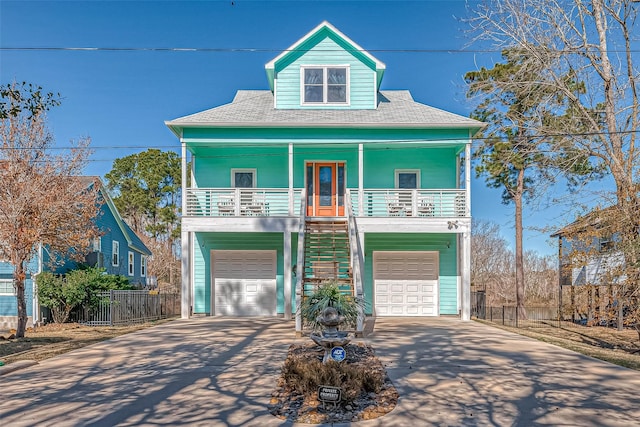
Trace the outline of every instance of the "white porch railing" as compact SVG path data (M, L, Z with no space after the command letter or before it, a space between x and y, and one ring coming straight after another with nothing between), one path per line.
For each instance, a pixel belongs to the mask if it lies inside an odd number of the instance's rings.
M187 188L186 193L186 216L224 217L231 216L294 216L294 206L299 205L301 192L300 188L294 190L284 189L262 188Z
M362 272L364 268L364 260L362 248L361 248L357 230L356 222L354 218L351 203L350 191L347 188L346 207L345 213L347 217L349 237L350 257L355 296L364 300L363 281ZM356 327L356 336L362 336L364 325L364 313L360 312L358 316Z
M362 193L362 201L360 201L356 191L351 193L351 201L355 215L367 217L463 217L468 216L465 190L449 189L416 189L412 190L394 189L365 189Z
M293 208L300 205L302 189L246 188L187 188L186 193L186 209L185 216L206 217L253 217L298 216ZM421 189L415 190L393 189L366 189L360 192L352 188L347 195L350 199L354 217L468 217L466 190L450 189Z

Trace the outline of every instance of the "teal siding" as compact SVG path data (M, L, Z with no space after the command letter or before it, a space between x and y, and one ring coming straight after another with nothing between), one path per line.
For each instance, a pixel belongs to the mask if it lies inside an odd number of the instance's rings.
M347 187L357 188L358 184L358 150L357 146L343 144L338 146L335 145L331 146L296 146L294 149L295 162L294 160L294 188L302 188L305 186L306 162L345 162L346 171L346 181Z
M196 237L193 265L194 295L193 311L197 314L211 314L211 277L210 254L211 250L276 250L277 273L276 277L277 295L277 313L284 313L284 270L283 259L284 237L282 233L195 233Z
M347 169L347 186L355 189L358 185L358 142L364 142L364 188L394 188L395 169L419 169L421 173L421 188L457 188L457 169L456 158L466 142L458 132L402 130L394 132L346 129L342 130L302 129L293 132L281 129L272 131L268 129L259 134L239 129L237 135L241 140L234 140L226 130L220 130L222 140L207 148L200 145L189 146L194 152L194 174L197 187L210 187L227 188L231 186L231 169L240 168L256 169L257 187L268 188L288 188L288 142L294 142L294 188L304 187L304 166L306 161L345 161ZM378 141L382 134L386 138L403 141L431 139L435 141L429 143L393 144ZM191 135L193 139L199 134L204 138L214 137L210 130ZM233 144L246 144L252 146L242 147ZM255 146L267 143L271 146ZM260 139L251 141L252 136Z
M256 169L256 186L264 188L288 188L288 145L279 147L226 147L212 148L195 157L194 166L194 175L198 187L220 187L224 188L231 187L231 169Z
M439 315L458 314L457 305L457 251L456 244L457 240L455 234L399 233L366 233L365 238L365 254L364 287L365 298L368 305L367 314L372 314L373 292L373 251L439 251Z
M38 257L33 257L27 264L27 277L25 280L25 296L27 313L28 317L33 315L33 282L32 275L37 273ZM0 316L17 316L17 300L15 295L0 295ZM0 278L5 279L12 279L14 269L11 264L4 262L0 262Z
M316 109L320 108L341 109L374 109L376 105L376 73L373 64L366 64L353 54L345 50L351 48L342 44L338 37L326 33L321 41L315 40L310 41L316 45L312 46L310 42L306 48L300 49L299 53L291 55L286 64L279 64L276 73L276 108L289 109L311 108ZM337 105L327 106L316 105L312 106L302 106L300 97L301 91L301 67L307 65L349 65L349 97L350 105L344 106Z
M404 149L394 148L387 149L374 147L366 149L364 153L364 162L365 166L364 177L364 188L395 188L395 169L420 169L420 184L421 188L441 189L457 187L456 164L456 153L454 148L429 148L424 146L411 148L405 146ZM366 173L369 171L375 171L375 173Z
M134 285L144 286L146 282L146 277L141 277L141 260L142 254L136 250L129 247L128 242L115 217L105 202L101 208L101 212L97 221L97 225L103 234L101 237L101 252L99 255L102 259L102 265L108 274L121 275L127 277L130 283ZM45 270L60 274L78 268L79 261L68 259L61 265L53 266L49 265L49 257L46 251L44 253L44 266ZM118 266L112 266L113 245L113 241L119 241L119 261ZM134 275L129 277L128 270L128 251L134 252Z
M0 262L0 278L8 278L12 277L14 269L14 268L10 263L4 262Z

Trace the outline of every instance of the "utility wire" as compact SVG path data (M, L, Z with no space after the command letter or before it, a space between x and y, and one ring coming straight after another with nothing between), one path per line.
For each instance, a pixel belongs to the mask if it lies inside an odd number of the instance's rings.
M310 49L289 49L267 48L236 47L222 48L192 47L93 47L71 46L64 47L58 46L36 46L32 47L22 46L7 46L0 47L0 51L52 51L107 52L194 52L217 53L263 53L306 52L310 52ZM459 53L463 54L468 53L474 54L485 53L501 53L503 49L476 49L442 48L438 49L428 48L387 48L385 49L368 49L364 50L346 49L342 50L334 49L323 50L323 52L338 52L363 53L367 52L388 53ZM559 53L579 53L584 52L584 49L563 49L559 50L548 50ZM625 50L613 50L609 49L609 52L617 53L628 52ZM640 49L630 49L629 53L639 53Z

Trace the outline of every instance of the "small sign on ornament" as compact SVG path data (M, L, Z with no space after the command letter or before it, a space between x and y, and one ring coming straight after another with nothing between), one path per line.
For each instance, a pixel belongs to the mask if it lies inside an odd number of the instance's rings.
M332 348L330 352L330 356L334 361L339 362L343 361L346 357L346 352L344 348L340 346L337 346Z

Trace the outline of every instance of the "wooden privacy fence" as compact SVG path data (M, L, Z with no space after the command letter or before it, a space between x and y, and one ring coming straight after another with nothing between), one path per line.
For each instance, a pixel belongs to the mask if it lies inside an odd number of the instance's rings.
M492 307L488 306L483 308L483 313L484 317L477 316L482 319L508 326L517 327L545 327L549 326L560 327L560 322L558 318L558 306L525 306L526 319L521 317L523 317L519 311L517 306L513 306L503 305L504 306Z
M114 290L97 293L98 305L91 307L84 305L72 313L71 320L93 326L116 326L143 323L176 316L180 314L180 294L164 294L141 290Z

